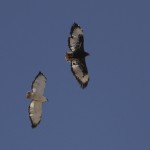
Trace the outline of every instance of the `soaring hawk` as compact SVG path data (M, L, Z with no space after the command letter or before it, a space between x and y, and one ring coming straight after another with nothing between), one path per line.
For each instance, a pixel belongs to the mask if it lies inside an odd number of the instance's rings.
M31 103L30 103L28 111L29 113L30 121L31 119L32 128L34 128L40 123L42 114L42 103L48 100L47 98L43 96L46 83L46 77L42 74L44 73L39 72L37 76L35 78L33 82L32 81L31 91L27 92L26 97L29 99L31 99Z
M86 66L85 57L89 55L89 53L85 52L84 47L84 38L83 31L80 26L76 23L74 23L71 28L70 33L70 35L68 39L68 45L71 52L67 52L65 57L67 61L71 62L71 70L76 79L79 83L82 88L84 89L87 85L89 81L89 77L87 68Z

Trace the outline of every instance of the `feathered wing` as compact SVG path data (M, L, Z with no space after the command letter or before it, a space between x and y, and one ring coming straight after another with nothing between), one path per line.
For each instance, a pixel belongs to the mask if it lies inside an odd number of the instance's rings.
M47 80L45 76L40 72L39 71L38 75L37 75L32 83L32 87L31 87L33 92L36 93L37 93L42 96L43 96L45 87L46 85L46 80Z
M71 28L70 35L70 37L68 39L68 45L71 51L82 50L84 50L84 42L83 31L80 26L76 23L74 23Z
M30 103L29 107L29 111L28 109L29 113L29 116L32 124L32 128L34 128L40 123L42 115L42 102L41 102L34 100Z
M84 88L88 85L89 78L88 71L86 65L85 59L80 60L78 59L74 59L71 63L71 70L73 74L83 89Z

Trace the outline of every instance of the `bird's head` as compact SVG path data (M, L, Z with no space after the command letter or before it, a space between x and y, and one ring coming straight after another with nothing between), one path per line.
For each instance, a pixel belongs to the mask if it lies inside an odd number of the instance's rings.
M28 91L26 94L26 98L28 99L32 99L31 98L33 94L32 92Z
M66 61L71 61L73 57L73 54L70 52L66 52L66 53L65 57Z

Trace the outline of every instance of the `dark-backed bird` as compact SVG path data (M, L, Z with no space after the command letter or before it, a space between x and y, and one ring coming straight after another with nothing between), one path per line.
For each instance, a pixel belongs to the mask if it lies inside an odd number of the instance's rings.
M42 103L48 100L47 98L43 96L46 83L46 79L47 80L43 73L39 72L32 83L31 90L32 91L27 92L26 97L27 98L31 100L31 103L29 104L28 113L29 111L29 116L32 126L32 128L34 128L40 123L42 115Z
M70 32L70 36L68 38L68 45L71 52L67 52L65 57L67 61L71 62L71 70L74 76L79 83L82 88L84 89L88 84L89 80L89 76L88 71L85 60L85 57L89 55L89 53L85 52L84 47L84 38L83 31L80 26L76 23L74 23L71 28Z

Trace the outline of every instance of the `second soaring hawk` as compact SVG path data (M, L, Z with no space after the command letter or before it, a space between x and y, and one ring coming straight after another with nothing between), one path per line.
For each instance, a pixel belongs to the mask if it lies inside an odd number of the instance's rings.
M71 62L71 70L76 79L79 83L80 85L83 89L87 86L89 81L89 77L87 68L85 60L85 57L89 55L89 53L85 52L84 47L84 40L83 31L80 26L76 23L74 23L71 28L70 35L68 39L68 45L71 51L66 53L66 60Z

